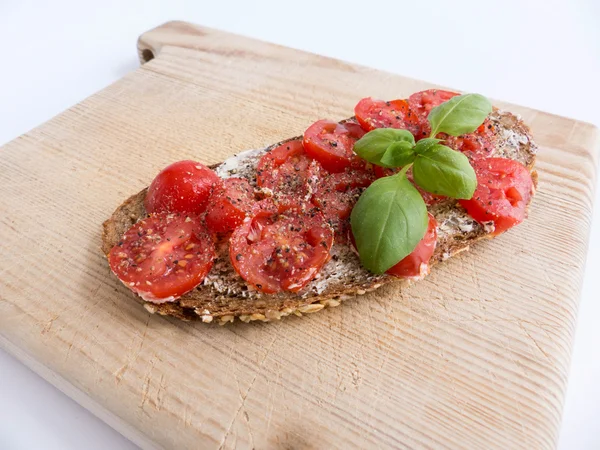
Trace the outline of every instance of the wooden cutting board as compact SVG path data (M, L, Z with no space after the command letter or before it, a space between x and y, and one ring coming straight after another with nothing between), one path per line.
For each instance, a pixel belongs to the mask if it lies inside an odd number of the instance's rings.
M289 318L276 323L237 323L226 327L179 321L149 314L111 274L100 250L101 224L123 199L145 187L162 167L176 160L192 158L211 164L247 148L258 148L300 133L315 119L348 117L358 99L367 96L394 99L431 86L427 83L181 22L170 22L143 35L138 43L142 67L109 87L0 149L0 330L2 346L140 445L149 448L467 448L553 448L558 436L589 230L599 137L597 129L588 124L521 107L496 103L522 115L539 143L539 190L526 223L493 241L485 242L434 269L430 277L402 292L391 286L311 316Z

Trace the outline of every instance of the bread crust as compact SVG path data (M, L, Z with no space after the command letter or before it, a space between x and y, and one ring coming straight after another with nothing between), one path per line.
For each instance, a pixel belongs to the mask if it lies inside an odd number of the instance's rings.
M339 274L327 269L327 265L323 269L323 277L330 277L322 290L318 281L313 282L314 286L301 294L292 293L264 294L251 290L230 265L226 248L218 249L219 256L205 283L173 302L158 304L146 302L132 293L149 312L176 317L183 320L199 319L205 322L216 322L223 324L234 321L236 317L245 322L256 320L266 321L275 320L291 314L299 315L316 312L328 307L338 306L345 299L368 292L390 283L406 286L415 280L400 279L386 275L372 275L361 268L357 257L345 246L334 244L333 261L328 264L337 265L346 273ZM438 222L438 240L435 252L430 262L430 268L467 248L479 240L492 237L493 226L479 224L469 217L456 200L449 199L428 208ZM537 188L537 173L533 170L537 148L532 138L529 128L516 116L510 113L495 110L490 117L496 129L496 151L492 156L506 157L523 163L530 171ZM103 223L102 250L107 256L113 246L117 244L127 229L147 215L144 206L147 188L130 197L117 208L109 219ZM281 143L276 143L263 151L268 151ZM219 168L219 163L211 168Z

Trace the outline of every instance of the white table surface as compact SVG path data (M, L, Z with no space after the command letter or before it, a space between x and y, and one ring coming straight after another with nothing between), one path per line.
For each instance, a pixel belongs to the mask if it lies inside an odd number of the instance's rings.
M0 146L132 71L138 66L135 43L139 34L167 20L182 19L402 74L579 119L600 125L600 2L596 0L434 1L358 1L328 2L324 0L280 1L114 1L44 1L0 0ZM0 350L0 449L131 449L135 446L9 355ZM600 449L600 359L597 352L600 345L600 276L600 199L597 200L559 449Z

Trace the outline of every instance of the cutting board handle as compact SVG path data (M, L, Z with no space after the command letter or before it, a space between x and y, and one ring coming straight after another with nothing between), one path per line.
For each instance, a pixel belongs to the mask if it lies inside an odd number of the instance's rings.
M206 29L184 21L171 21L163 24L142 34L138 39L137 47L140 63L143 64L153 59L158 56L163 48L167 46L174 46L188 48L193 48L197 47L200 39L208 34Z

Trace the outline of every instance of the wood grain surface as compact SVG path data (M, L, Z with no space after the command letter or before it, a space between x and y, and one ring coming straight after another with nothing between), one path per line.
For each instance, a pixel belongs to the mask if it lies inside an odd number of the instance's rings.
M396 98L430 86L426 83L185 23L171 22L143 35L138 44L143 66L114 84L0 149L0 344L141 445L148 448L438 448L535 449L555 447L559 428L589 231L599 135L591 125L529 109L496 103L522 115L540 146L538 165L540 185L527 222L497 239L480 244L435 269L429 278L402 292L391 286L311 316L289 318L277 323L238 323L232 326L182 322L148 314L110 273L100 248L101 224L124 199L147 185L163 165L189 157L211 164L247 148L258 148L300 133L315 119L348 117L361 96Z

